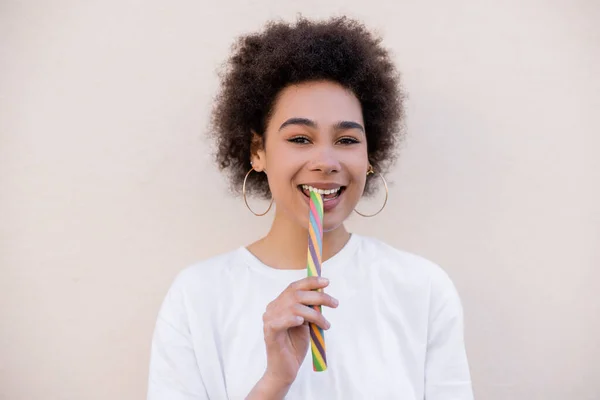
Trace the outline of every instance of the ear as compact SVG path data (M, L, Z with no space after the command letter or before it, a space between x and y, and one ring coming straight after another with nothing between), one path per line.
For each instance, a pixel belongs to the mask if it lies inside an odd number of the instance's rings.
M266 171L266 159L264 145L264 141L263 136L257 134L256 132L252 131L251 148L250 147L251 156L251 160L252 166L257 172Z

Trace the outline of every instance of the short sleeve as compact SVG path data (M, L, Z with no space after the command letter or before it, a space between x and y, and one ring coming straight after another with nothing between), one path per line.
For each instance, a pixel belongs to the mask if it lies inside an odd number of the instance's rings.
M180 279L176 279L166 296L159 312L152 341L147 400L209 400L205 389L199 369L195 352L192 343L186 307L186 297Z
M425 400L473 400L473 394L469 368L464 341L463 308L458 294L453 284L445 274L442 280L432 285L432 297L429 324L425 371Z

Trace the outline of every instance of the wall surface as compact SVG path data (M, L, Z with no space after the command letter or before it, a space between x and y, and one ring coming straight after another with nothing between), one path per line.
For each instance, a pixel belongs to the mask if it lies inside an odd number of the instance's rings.
M269 18L324 17L344 13L360 19L379 32L394 55L408 91L407 139L395 169L389 174L391 198L385 212L375 219L350 218L350 230L379 237L391 244L426 257L445 267L458 288L465 307L466 339L477 400L600 400L600 301L598 295L600 256L600 122L600 3L596 1L341 1L132 1L3 1L0 11L0 400L144 399L150 342L158 307L175 274L188 264L251 242L267 231L272 217L256 218L247 211L240 199L228 195L226 183L212 162L206 134L211 102L218 85L216 72L237 35L257 29ZM376 209L383 192L361 209Z

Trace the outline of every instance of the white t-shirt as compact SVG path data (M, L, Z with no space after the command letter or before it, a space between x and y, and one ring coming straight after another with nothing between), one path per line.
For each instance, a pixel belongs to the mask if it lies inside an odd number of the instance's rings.
M473 398L469 369L463 339L463 316L461 302L452 282L440 267L421 257L395 249L378 240L353 234L343 249L322 265L322 274L331 281L325 291L340 301L336 309L323 307L322 312L331 324L325 335L328 370L314 373L309 349L295 381L285 399L338 399L469 400ZM306 276L306 270L280 270L265 265L243 247L236 250L193 265L179 273L165 299L158 317L152 345L148 400L244 399L264 373L266 366L266 350L264 341L262 316L266 308L290 283Z

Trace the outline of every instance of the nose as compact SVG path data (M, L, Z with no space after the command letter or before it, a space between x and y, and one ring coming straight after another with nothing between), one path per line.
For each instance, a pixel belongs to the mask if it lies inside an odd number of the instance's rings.
M341 170L341 165L338 158L335 153L333 149L328 148L316 151L309 165L309 169L312 171L318 171L327 174L338 172Z

